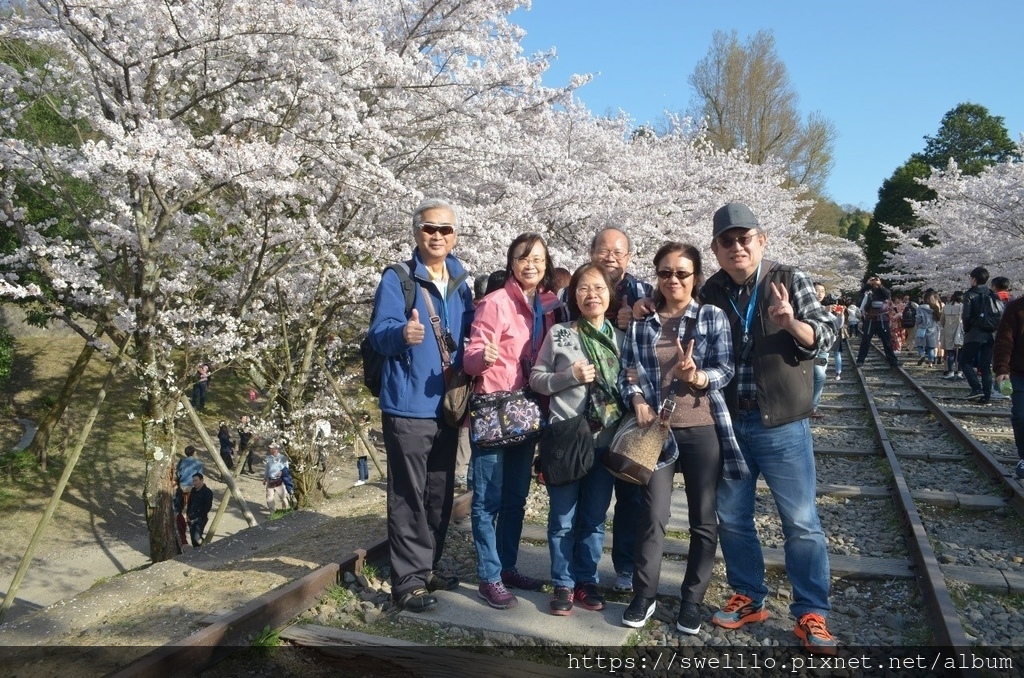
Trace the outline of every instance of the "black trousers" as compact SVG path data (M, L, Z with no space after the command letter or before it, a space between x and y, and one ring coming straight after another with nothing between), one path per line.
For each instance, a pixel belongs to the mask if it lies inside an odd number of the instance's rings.
M858 354L856 361L857 365L862 365L866 358L872 337L878 335L882 344L886 359L891 366L897 366L899 363L898 359L893 350L892 345L889 321L875 320L864 320L864 329Z
M449 426L441 419L415 419L382 414L382 427L388 465L387 492L387 517L391 572L392 596L396 601L405 594L425 586L426 579L440 560L452 512L458 433L456 428Z
M636 542L634 584L635 593L646 598L654 598L658 589L666 528L671 515L671 499L675 472L682 472L687 499L690 541L685 574L681 587L681 600L697 603L702 602L711 579L718 541L718 522L716 512L716 488L722 473L723 464L719 441L714 425L672 430L679 449L679 456L674 465L657 470L642 491L641 510Z

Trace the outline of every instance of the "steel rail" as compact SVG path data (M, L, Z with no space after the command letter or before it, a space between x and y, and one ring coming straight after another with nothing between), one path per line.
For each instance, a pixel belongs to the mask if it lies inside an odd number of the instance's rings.
M898 459L890 441L862 367L853 360L854 369L866 402L866 407L874 428L875 437L889 465L893 478L893 497L900 520L908 536L907 542L915 565L917 577L937 644L961 652L969 651L970 643L960 621L957 610L947 587L935 553L928 539L923 521L915 503ZM961 669L958 674L966 678L980 675L971 669ZM849 352L852 359L852 348L848 345Z
M929 393L910 373L901 366L893 368L915 392L924 403L926 408L950 434L955 440L968 449L981 471L990 478L998 482L1005 495L1007 502L1011 504L1020 516L1024 517L1024 488L1013 476L1013 471L1007 471L1005 467L980 441L975 438L938 402ZM873 344L871 345L880 356L882 351ZM984 416L993 416L989 413L980 413Z
M252 636L269 627L280 628L316 603L330 586L338 584L345 571L360 575L365 563L380 560L387 556L388 540L384 538L354 551L337 563L330 563L291 583L268 592L223 616L212 624L185 638L175 640L142 656L127 666L112 674L112 678L148 678L152 676L195 675L237 651L248 647ZM452 520L468 516L472 495L471 491L454 498Z

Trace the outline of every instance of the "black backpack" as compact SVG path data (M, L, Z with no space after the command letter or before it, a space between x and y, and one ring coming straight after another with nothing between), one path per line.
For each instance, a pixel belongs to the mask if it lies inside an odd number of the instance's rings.
M367 336L364 336L360 344L360 351L363 368L363 383L374 397L379 397L382 386L382 374L385 357L373 348ZM394 270L398 276L401 283L405 302L405 316L409 316L415 302L415 290L416 284L411 277L412 262L401 262L389 266L382 272L382 276L389 269ZM375 308L370 320L371 326L375 316L376 310Z
M912 302L908 302L901 316L901 327L906 328L913 328L916 324L916 315L917 307Z
M1004 308L1003 302L991 290L981 295L980 294L978 313L971 323L972 329L978 329L989 332L995 332L999 325Z

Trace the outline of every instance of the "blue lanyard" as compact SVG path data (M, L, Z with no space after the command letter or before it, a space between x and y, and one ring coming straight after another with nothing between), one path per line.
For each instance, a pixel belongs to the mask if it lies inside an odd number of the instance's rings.
M538 353L538 346L543 330L543 325L544 315L540 297L541 295L539 287L535 291L533 306L533 318L531 338L531 348L532 350L531 359L535 359Z
M759 280L761 267L761 263L759 263L756 271L754 287L747 309L743 330L743 340L749 339L752 322L756 305L759 287ZM742 317L734 300L730 295L729 301L737 317Z

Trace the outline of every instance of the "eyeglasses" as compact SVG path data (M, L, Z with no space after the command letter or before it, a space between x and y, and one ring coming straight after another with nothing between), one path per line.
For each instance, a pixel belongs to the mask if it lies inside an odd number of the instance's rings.
M427 223L425 222L420 224L420 230L427 235L432 235L439 233L443 236L451 236L454 232L454 227L450 224L439 224Z
M518 265L524 266L528 264L532 264L536 267L539 267L545 264L545 257L524 257L515 257L514 260Z
M674 277L682 282L695 274L690 271L685 271L681 270L677 271L663 270L659 270L656 274L659 279L664 280L668 280Z
M576 295L585 297L592 293L599 295L607 293L609 289L605 286L581 286L576 288Z
M737 243L739 243L741 247L746 247L761 233L755 232L733 237L724 235L716 237L716 240L719 246L725 249L730 249Z
M620 260L630 255L629 251L613 250L606 248L601 248L594 251L594 253L598 258L602 259L610 256L617 260Z

